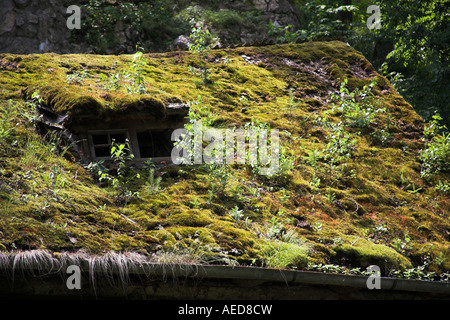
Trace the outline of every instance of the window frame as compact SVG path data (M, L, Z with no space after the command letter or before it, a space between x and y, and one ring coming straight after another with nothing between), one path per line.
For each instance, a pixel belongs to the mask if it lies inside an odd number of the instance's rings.
M149 133L152 135L156 133L156 134L160 134L164 135L173 130L170 128L165 128L163 129L150 129L146 130L136 131L136 139L137 147L139 150L140 159L146 160L151 159L158 159L165 160L171 157L171 152L169 151L167 155L163 156L155 157L157 156L149 157L143 157L142 155L141 148L149 146L145 144L141 144L140 135L141 134ZM152 144L155 145L155 143Z
M112 144L112 142L111 135L118 134L125 134L125 139L127 139L129 144L130 152L133 153L129 130L127 129L111 129L107 130L89 130L88 133L90 152L93 159L100 160L105 159L103 160L111 159L110 155L106 156L97 156L96 153L95 148L98 147L102 146L104 147L108 145L106 144L94 144L93 136L98 135L106 135L109 143L109 148L111 148Z

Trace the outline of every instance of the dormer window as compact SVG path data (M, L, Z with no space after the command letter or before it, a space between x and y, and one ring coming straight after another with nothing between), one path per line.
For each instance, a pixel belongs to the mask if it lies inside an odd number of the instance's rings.
M37 107L40 115L38 123L42 130L58 130L67 143L70 143L70 156L84 164L88 164L97 161L102 161L108 164L114 160L111 156L111 148L114 140L118 145L127 143L127 151L135 157L128 162L132 165L141 166L150 159L154 164L167 165L172 164L171 154L173 147L171 136L174 130L184 127L189 110L189 105L171 98L172 102L164 105L157 99L150 97L135 99L131 97L119 102L121 108L112 108L112 104L103 105L90 95L86 100L81 100L80 104L65 110L67 114L56 112L51 105Z

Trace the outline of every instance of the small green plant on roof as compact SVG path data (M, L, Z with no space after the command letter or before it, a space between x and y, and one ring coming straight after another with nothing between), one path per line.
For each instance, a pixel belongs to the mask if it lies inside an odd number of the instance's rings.
M114 141L113 140L110 153L116 168L115 174L110 174L109 170L103 166L97 165L99 166L92 165L91 168L95 168L98 170L97 175L99 177L99 181L105 181L111 184L116 194L116 201L118 205L126 206L133 198L138 196L138 192L129 191L129 185L134 178L140 179L140 173L131 173L126 164L126 162L134 159L134 155L130 151L128 139L122 145Z
M348 133L345 129L342 122L337 123L339 124L333 124L330 133L326 136L327 144L325 150L324 149L325 154L324 159L332 164L338 164L344 162L346 159L351 158L353 149L355 148L357 142L356 137L352 134Z
M313 230L316 232L321 232L322 230L323 224L319 222L315 222L312 226Z
M201 205L201 203L197 196L193 197L193 200L190 200L189 203L190 207L195 209L199 209Z
M48 188L64 188L66 180L62 175L63 172L61 170L58 166L53 166L51 171L41 175Z
M221 195L225 194L225 188L227 187L231 174L229 167L225 164L218 164L214 163L212 164L205 164L205 166L208 171L210 175L210 179L211 183L210 182L211 200L214 194Z
M411 238L408 232L407 231L404 235L403 239L399 238L395 238L392 243L391 246L393 249L402 254L406 254L412 249L411 246Z
M245 199L243 195L244 195L244 188L241 184L237 183L235 184L230 186L230 188L231 196L236 203L240 203Z
M447 126L439 124L442 118L439 114L435 114L429 124L424 127L424 135L428 140L425 145L425 149L421 150L420 154L421 166L421 173L422 177L431 177L441 172L446 172L450 171L450 132L446 132Z
M67 75L66 78L66 82L69 84L76 84L80 85L89 75L88 74L87 69L83 69L83 70L81 73L75 72Z
M290 194L289 196L284 188L281 188L280 190L281 194L279 198L282 204L287 204L290 198Z
M118 62L116 60L111 68L111 72L107 74L103 73L99 75L101 84L101 86L104 90L115 91L125 88L126 92L130 94L146 94L148 84L145 80L144 75L144 69L147 65L144 55L143 48L137 46L136 52L133 56L132 62L128 65L127 69L122 72L115 72L118 66ZM81 85L83 81L89 78L89 74L85 68L82 73L75 72L75 73L66 75L66 82L69 84L76 84Z
M189 110L188 117L191 124L198 120L202 120L202 125L208 127L212 126L217 117L212 111L210 103L207 105L203 103L201 96L198 96L196 101L189 102Z
M375 108L373 106L380 103L373 95L371 91L376 84L376 78L369 85L365 85L362 90L358 89L358 88L351 92L348 88L348 80L344 79L340 86L339 94L332 93L331 95L332 109L326 111L326 113L341 114L346 124L352 127L366 127L372 124L377 114L385 112L385 109Z
M238 206L236 206L229 212L229 216L234 220L238 222L241 221L242 218L244 218L244 214L242 209L241 211Z
M390 276L408 279L425 280L433 281L439 278L435 272L431 271L426 271L431 263L430 256L425 256L423 259L423 264L415 267L402 270L393 270L390 272Z
M393 135L393 134L390 130L392 124L391 120L391 116L389 110L386 110L385 126L382 129L376 130L370 134L374 137L384 146L388 144L388 143L391 139Z
M249 165L253 174L263 180L269 180L273 182L277 181L282 182L288 178L290 173L294 166L294 155L286 148L282 138L287 138L291 135L288 131L284 130L280 132L278 142L272 140L271 128L269 123L264 123L257 121L253 121L250 123L246 123L244 127L246 134L246 142L250 143L254 140L254 153L249 152L245 154L245 160ZM266 159L268 163L263 163L260 150L261 144L256 142L260 142L263 134L267 140L267 148L268 150L270 145L270 156L267 155Z
M100 74L100 77L103 82L103 89L108 90L116 91L120 89L122 87L122 83L121 74L113 71L108 76L103 73ZM111 68L111 70L115 70L118 66L118 62L116 61Z
M191 18L190 23L191 28L191 32L190 36L191 42L188 46L189 50L195 54L199 54L203 57L205 57L207 53L211 48L211 45L207 42L209 42L211 36L210 32L206 27L203 22L197 21L193 18Z
M410 188L407 191L412 194L416 194L417 193L421 190L423 189L421 188L416 188L415 184L413 182L412 186L410 185L409 184L406 188L405 186L405 189Z
M308 151L308 156L305 156L304 159L310 166L315 167L317 166L317 163L320 156L320 154L318 150L315 145L315 141L313 141L313 145L312 150Z
M13 136L15 128L14 119L16 119L19 113L17 108L12 100L8 100L6 104L1 104L0 107L0 144L7 144L7 142L10 142L12 136Z
M137 47L137 52L133 56L133 60L128 70L131 73L125 75L125 78L130 78L131 85L127 86L126 87L128 93L137 94L146 94L146 84L144 76L143 77L144 67L147 65L142 48Z
M202 150L195 150L195 145L194 141L195 137L196 127L207 128L212 126L216 117L211 111L210 105L204 105L201 97L199 94L196 101L189 102L189 109L187 119L189 120L184 124L184 128L187 132L181 136L178 140L174 141L174 147L183 148L187 154L183 157L178 158L179 163L184 164L191 163L188 159L192 159L194 156L194 152L198 152ZM203 138L200 134L200 140Z
M320 186L321 179L317 177L315 172L314 171L310 182L310 186L315 189L318 189Z
M202 21L196 21L193 17L190 21L191 29L190 39L191 41L188 45L189 51L199 56L201 65L199 70L193 66L189 66L189 70L194 74L200 74L203 85L210 83L209 75L211 71L211 69L207 67L205 60L207 57L211 49L211 45L212 37L210 32Z
M279 209L276 215L272 216L270 220L267 221L264 225L264 230L265 228L263 235L268 239L282 239L282 237L286 232L286 226L287 222L286 213L285 215L286 210L284 208L280 208L282 209Z
M330 187L328 187L325 196L328 200L328 201L332 202L336 199L336 195L335 192L332 191Z
M388 231L388 227L387 229L386 224L379 224L373 228L374 233L380 234L387 233Z
M295 98L294 95L295 90L292 88L290 88L289 91L289 96L288 105L283 108L289 111L289 114L292 118L293 112L296 108L297 110L297 108L299 104L295 102Z
M32 93L31 98L25 103L26 109L27 107L27 112L23 114L28 120L31 124L35 124L35 123L39 116L37 110L39 106L43 105L44 101L43 97L41 95L39 90L37 90Z
M105 167L103 158L101 160L93 162L88 163L90 164L84 165L85 170L86 169L97 181L105 180L107 175L108 169Z
M306 270L321 272L328 273L341 273L343 274L348 272L348 271L345 267L333 264L326 264L318 263L320 264L309 263Z
M158 193L161 189L161 185L162 177L160 176L156 176L154 163L149 158L144 164L144 165L143 169L147 171L148 174L147 179L145 182L146 190L147 194L153 194Z
M436 184L435 189L443 194L450 194L450 184L447 182L442 182L440 179L439 182Z
M284 226L284 224L279 217L275 216L272 216L270 220L265 224L266 230L266 237L269 239L274 239L281 236L283 232Z

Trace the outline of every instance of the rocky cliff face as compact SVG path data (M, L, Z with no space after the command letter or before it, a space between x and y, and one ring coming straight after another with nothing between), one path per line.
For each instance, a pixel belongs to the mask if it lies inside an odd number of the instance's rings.
M0 11L0 52L5 52L21 54L46 52L67 53L78 53L96 51L96 44L89 43L83 35L90 30L77 30L77 37L72 36L74 32L67 27L67 19L71 16L67 12L67 8L71 5L81 5L86 1L54 0L2 0ZM272 21L276 25L296 25L297 21L294 9L287 0L254 0L250 2L226 2L220 5L213 10L233 10L237 12L242 12L250 10L257 10L259 14L258 18L263 26ZM115 21L110 27L119 43L117 47L108 49L106 53L127 53L135 48L137 42L142 43L152 39L146 39L146 34L141 34L122 21ZM234 43L253 44L261 42L264 37L261 28L248 28L248 23L246 27L230 28L221 31L221 36L225 37L225 43L228 37L234 39ZM149 48L155 51L163 51L170 48L172 44L165 44L156 48ZM88 19L90 13L83 9L82 19ZM108 1L107 5L117 6L119 1ZM177 42L189 36L180 34ZM182 6L175 6L180 10Z
M2 0L2 6L0 6L0 18L3 22L0 26L0 52L21 53L36 53L50 51L62 53L76 52L82 50L82 45L76 44L70 42L71 32L66 25L67 16L66 11L71 1L65 0L61 1L57 0Z

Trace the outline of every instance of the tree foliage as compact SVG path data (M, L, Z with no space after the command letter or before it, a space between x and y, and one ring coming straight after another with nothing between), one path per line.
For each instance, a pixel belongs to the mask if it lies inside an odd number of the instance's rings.
M390 79L397 89L426 121L430 120L436 112L446 116L449 112L448 106L450 81L450 30L448 0L407 0L391 1L385 0L377 1L355 0L351 1L341 0L331 0L325 1L307 0L305 1L295 1L299 18L299 30L291 30L307 40L318 39L325 37L345 39L351 45L362 52L374 65ZM381 28L369 30L366 23L372 13L366 13L369 5L379 5L381 16ZM444 121L448 127L450 123L450 117L444 116Z
M389 38L394 45L392 50L388 55L381 69L388 75L397 77L397 88L425 119L429 120L436 111L443 115L448 114L448 105L450 81L450 29L448 5L447 1L440 0L434 1L403 0L395 2L381 1L381 7L384 13L382 27L379 33ZM444 121L449 124L450 118L445 116Z

